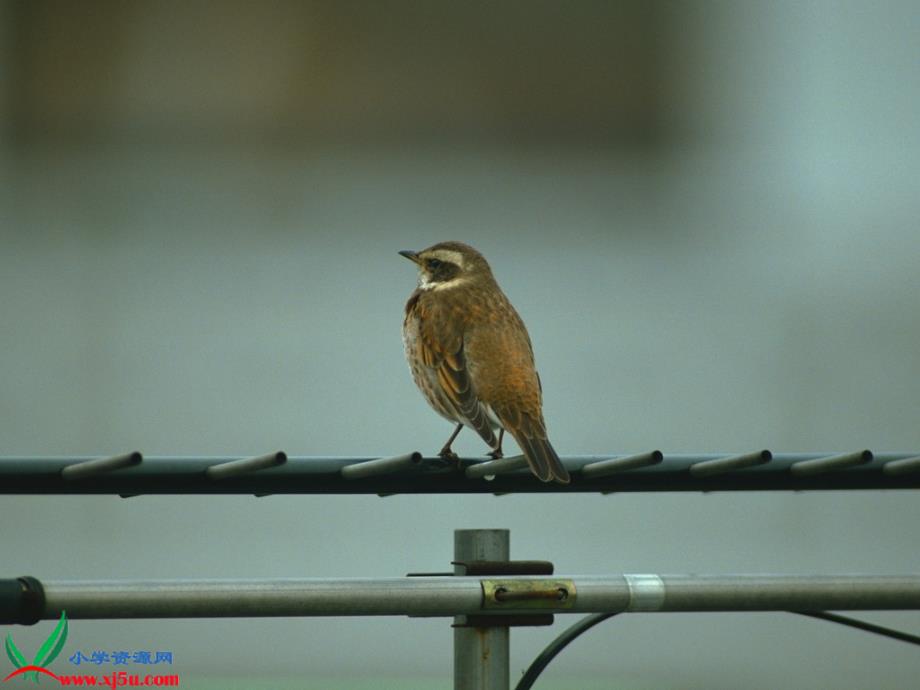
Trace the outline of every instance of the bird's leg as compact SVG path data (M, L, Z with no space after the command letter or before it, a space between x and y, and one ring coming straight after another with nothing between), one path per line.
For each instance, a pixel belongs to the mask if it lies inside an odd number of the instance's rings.
M451 449L451 445L452 443L463 428L463 424L459 423L439 453L440 457L451 460L457 460L458 456Z
M499 459L503 457L502 447L503 437L505 431L503 427L500 429L498 441L498 447L489 454L493 459Z

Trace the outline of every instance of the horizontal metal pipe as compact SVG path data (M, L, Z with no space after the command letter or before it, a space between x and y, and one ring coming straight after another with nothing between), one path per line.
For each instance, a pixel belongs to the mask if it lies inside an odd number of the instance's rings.
M856 452L795 462L790 468L793 475L804 476L836 471L871 462L874 458L872 453L869 449Z
M883 467L883 472L889 475L896 475L912 473L920 473L920 457L912 457L886 462Z
M741 455L698 462L690 466L690 473L697 477L709 476L760 465L764 464L772 460L772 453L768 450L762 450L757 452Z
M54 581L44 582L47 617L56 618L65 609L69 618L164 618L391 615L432 616L479 612L482 596L479 578L428 577L408 578L393 578L234 580L139 581L135 582L100 581L74 582Z
M206 476L213 480L222 480L252 472L282 465L287 462L287 455L282 451L266 454L266 455L222 462L209 466L205 472Z
M68 465L61 470L61 478L68 481L83 479L103 473L134 466L140 464L143 458L141 452L134 452L115 456L85 460Z
M547 608L544 601L534 612L551 613L624 612L649 612L819 610L920 610L920 575L889 576L686 575L629 574L602 576L557 575L552 577L507 576L491 578L461 576L396 578L150 581L130 582L106 581L43 581L47 604L42 618L57 619L63 609L73 619L305 616L374 616L378 615L449 616L483 613L483 579L557 582L560 578L574 581L575 598L557 609ZM514 613L528 612L515 601ZM490 613L502 613L493 606Z
M581 476L587 478L600 477L659 464L663 459L663 454L658 449L653 451L634 455L611 458L587 464L581 468Z
M452 462L436 456L413 462L414 453L398 457L398 470L389 465L387 473L378 475L380 459L369 457L289 457L286 463L213 481L206 473L209 467L235 460L239 457L145 457L140 464L81 477L79 481L64 480L62 474L80 473L69 469L95 457L0 457L0 494L101 494L124 495L165 494L315 494L504 493L799 490L920 489L920 472L910 471L912 463L901 466L892 463L919 457L919 452L878 454L865 463L866 453L856 454L857 465L840 466L833 453L775 453L770 463L696 477L690 468L700 463L734 457L734 454L667 454L659 464L645 464L657 458L653 452L637 467L633 456L563 456L562 461L572 475L571 484L542 483L528 472L498 473L491 482L472 480L465 475L466 468L484 464L482 458L461 458ZM358 482L343 477L343 468L346 477L365 476ZM817 464L799 465L816 460ZM362 475L373 468L372 475Z
M521 455L512 457L498 459L478 463L467 466L465 473L466 477L471 479L482 478L489 476L495 476L519 470L527 467L528 463L525 455Z
M753 611L794 610L920 610L920 575L890 576L831 575L823 576L738 575L732 576L704 576L681 575L663 577L665 593L661 611Z
M350 480L377 476L395 473L418 465L422 460L422 455L416 452L397 456L370 460L347 465L341 468L341 476L345 479Z

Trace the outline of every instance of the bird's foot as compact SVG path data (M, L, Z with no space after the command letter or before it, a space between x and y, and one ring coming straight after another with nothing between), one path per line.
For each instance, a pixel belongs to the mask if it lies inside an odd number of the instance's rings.
M449 462L453 463L458 470L460 466L458 455L451 450L451 445L463 427L463 423L458 423L455 429L442 448L439 453L439 456Z
M503 453L502 449L504 433L504 428L501 428L499 432L498 441L497 447L493 451L487 454L495 460L503 458Z
M439 456L446 461L448 467L456 471L460 471L462 469L459 456L449 448L445 447L439 452Z

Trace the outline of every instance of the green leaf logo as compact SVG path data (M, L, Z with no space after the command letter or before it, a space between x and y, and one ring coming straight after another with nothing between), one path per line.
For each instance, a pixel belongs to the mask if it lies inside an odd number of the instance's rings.
M8 633L5 644L6 652L10 660L16 668L21 668L27 664L27 663L23 656L14 643L10 632Z
M31 665L35 666L46 667L60 654L66 641L68 633L68 625L66 613L62 611L61 618L55 628L39 649ZM5 647L8 658L17 669L29 665L23 655L13 641L11 633L7 633ZM22 675L37 684L40 675L36 672L27 672Z

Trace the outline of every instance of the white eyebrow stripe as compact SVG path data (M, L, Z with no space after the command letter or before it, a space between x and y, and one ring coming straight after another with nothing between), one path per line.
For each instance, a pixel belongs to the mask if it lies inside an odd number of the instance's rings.
M464 265L463 257L461 253L457 251L444 249L439 249L425 254L425 258L433 258L456 265L462 269Z

